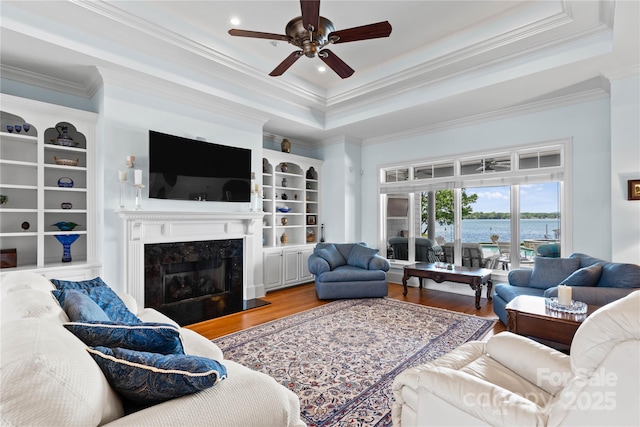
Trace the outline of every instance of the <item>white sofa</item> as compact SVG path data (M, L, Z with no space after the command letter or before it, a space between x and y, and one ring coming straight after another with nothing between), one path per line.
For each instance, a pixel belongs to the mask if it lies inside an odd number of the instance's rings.
M110 386L99 367L86 350L87 346L61 325L70 320L50 292L56 288L45 278L32 272L15 272L3 277L0 287L1 319L0 354L0 424L4 426L179 426L305 426L300 417L299 401L296 395L270 377L223 358L222 352L215 344L193 331L182 328L180 333L185 353L214 359L223 363L227 370L227 378L208 389L171 400L125 415L121 399ZM129 309L145 322L176 323L153 309L138 309L134 299L126 295L120 295Z
M570 357L527 338L506 332L495 335L486 342L468 342L433 362L405 370L394 379L393 390L395 401L392 407L393 424L398 427L455 425L532 426L640 426L640 410L637 405L640 394L640 290L598 309L578 329L571 346Z

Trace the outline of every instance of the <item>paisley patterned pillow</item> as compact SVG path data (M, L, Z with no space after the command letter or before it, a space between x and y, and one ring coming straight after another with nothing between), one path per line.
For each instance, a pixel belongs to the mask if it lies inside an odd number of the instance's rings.
M105 285L90 287L80 287L74 290L83 293L89 296L106 313L110 320L128 323L139 323L143 322L139 318L129 311L125 304L111 288ZM52 292L59 302L62 307L65 307L66 294L70 288L62 290L53 290Z
M184 355L163 355L118 348L95 347L86 349L100 367L108 381L114 389L123 396L135 402L144 403L157 403L203 390L212 386L227 376L226 368L217 361L198 356Z
M100 321L88 321L86 322L75 322L65 323L64 327L70 331L87 345L92 346L119 347L133 350L164 354L185 354L180 337L179 329L173 325L153 322L128 324L122 322Z
M105 282L99 277L95 277L95 278L83 281L71 281L56 279L51 279L51 281L58 290L76 289L89 289L98 286L107 286Z

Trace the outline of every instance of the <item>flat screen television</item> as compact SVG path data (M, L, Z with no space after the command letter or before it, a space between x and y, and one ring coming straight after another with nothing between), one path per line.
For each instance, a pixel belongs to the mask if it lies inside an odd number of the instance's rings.
M162 199L232 202L250 202L251 168L251 150L212 143L170 135L150 130L149 135L149 198Z

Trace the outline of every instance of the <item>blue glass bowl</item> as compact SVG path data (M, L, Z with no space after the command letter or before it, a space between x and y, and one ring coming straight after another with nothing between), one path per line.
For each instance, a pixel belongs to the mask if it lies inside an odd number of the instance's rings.
M279 212L286 213L290 211L290 208L285 206L283 207L279 207L277 208Z
M70 188L74 186L74 184L73 180L69 177L62 177L57 180L58 187L63 187Z
M56 227L61 231L70 231L74 229L74 228L79 225L73 222L58 222L54 224L51 224Z

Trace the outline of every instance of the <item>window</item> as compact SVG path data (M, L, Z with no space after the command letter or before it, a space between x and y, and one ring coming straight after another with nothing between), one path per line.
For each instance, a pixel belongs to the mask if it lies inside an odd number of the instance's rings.
M434 252L440 260L464 266L463 253L482 253L480 263L487 268L506 270L518 267L532 267L539 246L553 244L562 245L562 196L565 142L557 144L523 148L508 152L473 155L458 159L450 159L381 168L380 199L385 209L380 211L384 218L381 242L387 245L389 258L400 261L426 261L420 249L419 239L430 239L434 244Z

